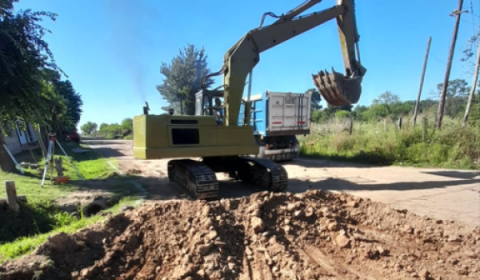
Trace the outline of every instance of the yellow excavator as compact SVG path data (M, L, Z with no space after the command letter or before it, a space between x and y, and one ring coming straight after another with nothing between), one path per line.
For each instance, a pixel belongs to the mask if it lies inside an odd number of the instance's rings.
M358 46L359 36L357 30L353 0L338 0L335 6L305 15L299 15L322 0L310 0L283 15L277 16L272 13L264 13L259 27L249 31L225 53L223 66L220 71L207 75L202 81L202 90L196 94L198 106L205 113L193 116L187 115L174 115L172 110L168 114L152 115L145 111L143 115L134 116L134 155L136 159L153 159L172 158L168 163L168 179L178 184L186 192L197 199L213 200L218 199L219 189L216 172L228 173L230 177L248 184L252 184L270 191L286 191L288 184L288 174L283 166L273 161L252 156L258 153L259 147L255 139L250 121L251 111L251 101L243 96L247 77L259 61L261 53L320 25L332 19L336 19L340 39L346 74L336 73L332 67L332 72L322 71L312 75L314 84L327 103L336 106L358 103L361 93L361 83L366 70L360 63ZM212 97L222 96L224 100L222 107L224 113L222 125L217 123L213 111ZM223 75L224 84L212 90L205 88L204 83L208 78L217 75ZM268 26L262 26L267 14L278 19ZM243 103L243 119L239 120L240 107Z

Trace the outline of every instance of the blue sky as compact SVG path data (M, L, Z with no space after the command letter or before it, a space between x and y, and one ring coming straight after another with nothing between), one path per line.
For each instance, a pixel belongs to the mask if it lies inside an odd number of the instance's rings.
M88 121L113 123L142 113L142 107L147 100L153 114L163 113L161 109L165 104L155 87L163 82L164 77L159 72L162 61L169 63L188 42L206 50L211 71L218 71L222 65L224 52L249 30L258 26L264 11L281 15L304 1L270 0L257 1L249 0L224 1L218 0L186 1L134 0L20 0L16 8L48 11L58 13L57 21L44 20L43 25L52 31L46 38L58 64L68 75L76 90L82 95L84 112L79 126ZM388 90L400 96L402 100L415 99L418 92L420 78L428 37L433 36L422 96L427 98L439 82L443 81L455 19L448 15L459 6L457 0L392 1L388 0L356 0L356 13L360 42L361 63L368 69L363 84L363 92L359 104L367 105L380 94ZM338 71L343 72L343 64L335 21L330 21L261 54L260 62L253 71L252 95L267 90L301 92L313 87L311 74L324 69L330 70L332 66ZM474 26L480 25L480 5L478 1L464 0L463 10L471 11L473 5L474 16L470 13L462 14L455 54L450 79L465 78L471 84L472 76L460 59L468 38L474 34ZM336 0L324 0L310 10L321 10L335 5ZM266 24L273 22L273 18L267 18Z

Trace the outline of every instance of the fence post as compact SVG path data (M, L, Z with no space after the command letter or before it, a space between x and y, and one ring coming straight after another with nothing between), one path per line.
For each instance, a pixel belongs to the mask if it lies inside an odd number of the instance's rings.
M349 120L349 135L352 135L353 129L353 120L351 117Z
M7 202L9 207L12 211L17 212L19 211L19 206L17 202L17 195L16 191L15 182L13 181L5 181L6 192L7 196Z

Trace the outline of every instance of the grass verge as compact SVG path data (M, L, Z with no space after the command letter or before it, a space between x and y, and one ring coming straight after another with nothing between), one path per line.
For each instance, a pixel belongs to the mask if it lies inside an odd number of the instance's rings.
M0 245L0 264L7 260L12 260L34 251L38 246L47 241L48 237L59 233L64 232L68 234L76 232L78 230L83 229L106 219L106 216L102 215L98 215L87 218L83 216L78 220L70 221L71 217L67 214L60 214L58 222L60 222L54 229L48 232L19 238L12 242L7 243ZM123 206L131 204L141 198L138 196L129 196L123 198L114 206L107 210L103 211L103 213L108 213L115 214L120 213Z
M420 124L414 127L407 124L400 130L392 123L376 123L354 122L352 134L348 133L347 125L333 121L327 124L313 126L311 134L305 137L299 137L301 144L301 155L309 157L326 158L335 160L352 161L378 165L398 165L422 167L431 167L465 169L480 169L480 128L471 126L462 127L459 121L446 118L440 131L436 129L424 118Z
M11 180L15 181L18 195L26 195L28 202L21 205L21 211L14 213L10 211L0 211L0 263L6 260L15 258L32 251L39 245L47 240L48 236L61 232L71 233L104 219L104 216L77 217L61 210L54 201L67 198L74 193L81 192L100 191L109 193L114 199L114 205L103 212L118 213L123 205L129 204L141 198L139 192L127 181L128 177L117 177L114 181L107 184L102 184L103 180L111 177L114 170L98 153L84 145L62 143L62 146L70 157L74 165L69 162L61 149L56 145L55 150L55 157L63 158L64 175L70 177L70 182L66 184L56 185L50 182L50 170L47 174L44 186L41 188L41 182L45 160L41 155L40 149L33 151L36 162L40 168L35 169L24 168L24 175L13 173L0 172L0 181ZM34 163L32 156L28 151L16 156L17 161ZM86 187L74 167L76 168L85 180L97 182Z

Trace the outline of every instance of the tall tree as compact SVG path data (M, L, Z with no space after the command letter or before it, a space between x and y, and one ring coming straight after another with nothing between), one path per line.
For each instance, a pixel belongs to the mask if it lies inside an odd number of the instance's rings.
M320 103L322 100L321 96L319 92L316 88L312 88L310 89L309 89L305 92L311 92L311 110L313 111L322 109L322 105Z
M124 137L132 133L133 129L133 119L131 118L126 118L122 120L121 125L123 131L122 133Z
M41 112L39 108L45 108L46 101L42 96L43 86L40 71L46 68L58 70L55 61L47 43L43 39L46 29L37 23L45 17L55 20L57 14L46 12L34 12L30 10L15 12L13 4L19 0L1 0L0 5L0 118L0 168L5 171L15 171L15 166L3 147L5 141L2 127L18 120L31 121L35 119L46 112Z
M81 126L81 128L82 134L86 135L90 135L94 134L97 130L97 126L98 127L96 123L89 121Z
M386 91L378 96L378 97L372 100L372 107L371 105L372 112L375 112L375 115L383 117L383 118L388 116L394 112L394 107L400 104L400 99L398 95L393 93L389 91Z
M400 99L398 95L393 93L389 91L386 91L378 96L377 98L373 99L372 103L375 105L383 104L388 105L392 105L392 104L400 102Z
M55 84L55 88L58 95L62 96L65 100L65 104L66 108L64 116L61 120L61 129L71 130L75 128L80 120L82 112L82 108L83 102L80 94L76 92L72 84L69 80L64 81L59 81Z
M180 111L181 114L193 115L195 112L195 95L201 88L201 81L203 77L210 73L207 61L207 56L203 47L199 51L193 44L189 44L182 50L180 50L179 55L173 58L170 65L162 62L160 69L160 73L165 76L162 84L156 87L161 96L169 103L170 107ZM209 77L204 84L208 87L215 82ZM161 108L167 111L168 108Z
M459 113L464 112L465 107L467 100L470 88L466 80L462 79L456 79L448 82L448 87L446 93L445 105L444 110L444 115L447 115L451 117L456 117ZM440 94L443 87L443 83L437 84L437 95L440 99Z

